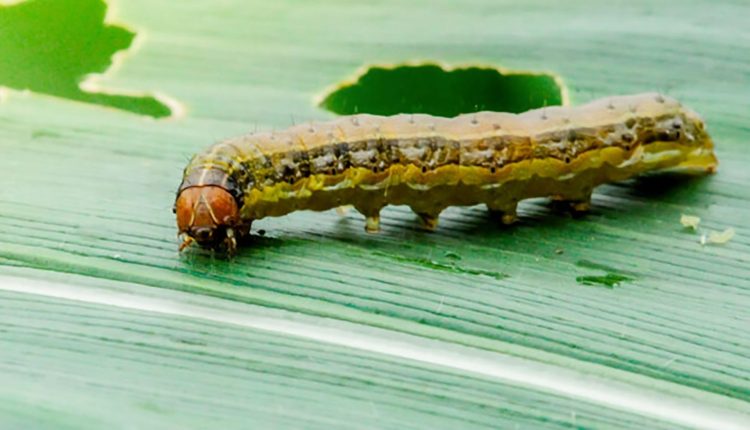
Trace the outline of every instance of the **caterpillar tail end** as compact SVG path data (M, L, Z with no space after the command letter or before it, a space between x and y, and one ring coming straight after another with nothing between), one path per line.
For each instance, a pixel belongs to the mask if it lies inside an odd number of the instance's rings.
M195 242L204 248L215 250L223 249L230 256L236 252L237 246L237 235L243 231L238 228L241 224L238 205L234 197L224 188L214 185L205 185L183 189L178 195L175 205L175 210L179 235L183 238L178 250L183 250Z

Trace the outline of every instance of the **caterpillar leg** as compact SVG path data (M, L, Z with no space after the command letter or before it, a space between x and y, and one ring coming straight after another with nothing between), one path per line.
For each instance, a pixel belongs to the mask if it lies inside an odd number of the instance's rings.
M377 206L374 204L367 205L361 206L356 205L354 206L356 210L360 213L365 216L365 231L369 233L377 233L380 229L380 216L379 214L383 206Z
M589 211L591 206L591 200L590 198L586 200L576 200L567 202L570 208L570 211L574 213L584 213Z
M226 252L229 257L235 255L237 247L237 237L233 228L230 227L226 229L226 235L224 240L224 244L226 248Z
M184 250L186 248L193 243L194 239L188 235L184 233L180 235L182 240L181 244L179 246L178 251L180 252Z
M423 228L430 231L434 231L437 228L439 217L440 212L429 213L425 212L420 212L414 211L417 215Z
M375 233L379 232L380 228L380 218L379 213L378 215L366 216L365 223L365 231L368 233Z
M500 221L504 225L508 225L512 224L517 221L517 205L507 206L498 206L487 204L487 207L492 218Z
M590 192L574 199L560 196L552 196L553 207L560 211L569 213L574 216L582 216L590 210L591 204L591 194Z

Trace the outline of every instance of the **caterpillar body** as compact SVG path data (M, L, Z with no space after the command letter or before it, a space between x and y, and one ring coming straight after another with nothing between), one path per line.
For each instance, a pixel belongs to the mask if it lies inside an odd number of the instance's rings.
M248 234L253 220L304 210L322 211L349 204L366 217L365 228L368 232L378 231L380 210L387 205L409 205L428 229L435 229L440 212L448 206L484 204L505 223L513 223L519 200L546 196L568 203L573 211L587 210L593 188L599 184L627 179L644 172L663 169L677 169L694 173L713 172L717 165L712 142L700 117L672 98L653 93L606 98L578 107L549 107L518 114L482 112L447 118L418 114L403 114L387 117L362 114L341 117L328 122L297 125L283 131L258 133L225 140L194 156L185 169L175 204L178 229L182 239L181 250L194 241L207 248L223 248L232 253L239 237Z

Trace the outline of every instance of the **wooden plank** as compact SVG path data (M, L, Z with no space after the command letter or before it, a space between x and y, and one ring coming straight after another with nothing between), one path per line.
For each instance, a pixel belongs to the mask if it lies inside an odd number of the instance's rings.
M0 392L0 424L12 428L42 427L69 428L134 427L161 427L202 428L208 426L239 427L352 428L426 428L527 426L534 428L600 427L643 428L675 428L675 422L665 422L593 403L475 375L471 376L442 367L260 330L190 317L116 307L54 297L4 291L0 293L0 321L2 325L0 373L4 374Z

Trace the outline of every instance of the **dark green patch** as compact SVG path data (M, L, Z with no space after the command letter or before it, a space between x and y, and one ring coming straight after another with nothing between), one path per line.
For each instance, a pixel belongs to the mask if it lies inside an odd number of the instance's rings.
M454 260L461 260L462 258L461 256L455 253L450 251L443 252L445 257Z
M563 104L562 90L555 77L545 74L504 74L496 69L475 67L451 70L446 70L436 65L404 66L394 68L372 67L354 83L340 88L326 96L319 106L335 113L345 115L359 113L390 115L401 113L424 113L438 116L451 117L464 113L483 111L492 111L517 113L546 106Z
M577 266L589 269L601 270L608 273L600 276L594 275L580 276L575 278L579 284L585 285L598 286L605 286L609 288L614 288L624 282L634 281L637 275L635 273L622 270L599 263L593 262L589 260L580 260L576 262Z
M48 130L34 130L31 135L32 139L52 138L56 138L61 137L61 134L54 131Z
M490 277L499 280L505 279L509 277L509 275L501 272L470 268L463 267L458 265L454 262L445 263L430 259L422 258L414 258L401 255L396 255L383 252L375 251L374 254L386 257L399 262L417 265L422 267L446 272L459 274L480 275Z
M601 286L605 286L609 288L613 288L620 285L620 283L632 281L634 279L627 276L622 275L613 273L609 273L603 276L580 276L576 278L577 282L584 285Z
M46 94L78 101L106 106L153 117L165 117L171 115L171 110L156 98L87 92L82 90L79 85L88 74L104 72L111 64L111 58L113 54L130 46L135 34L121 27L104 24L107 6L102 0L31 0L10 6L0 6L0 86Z

